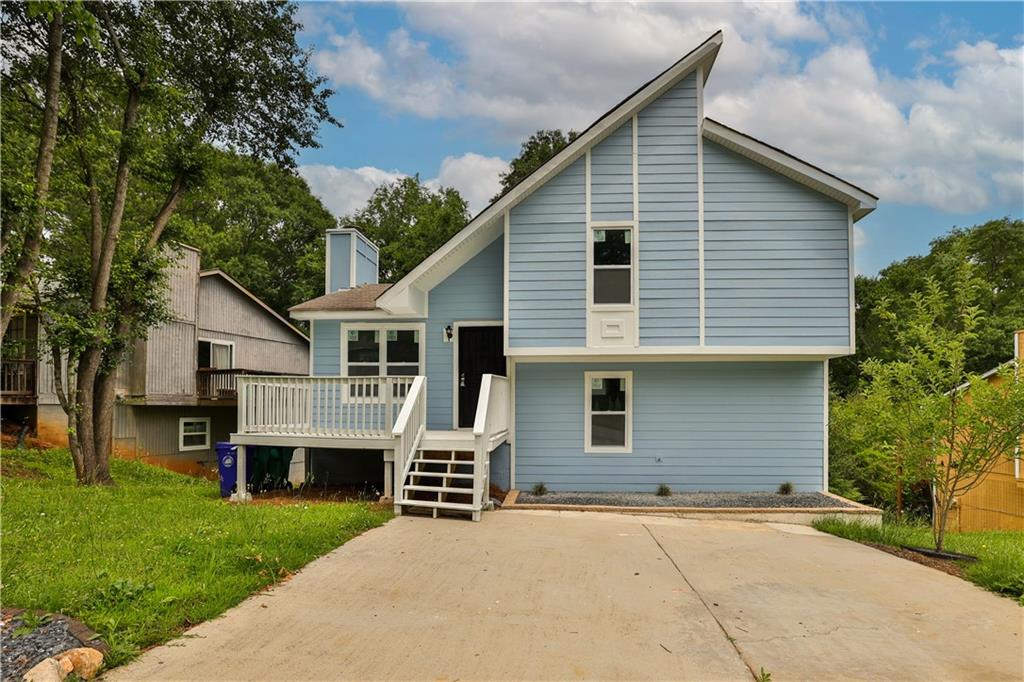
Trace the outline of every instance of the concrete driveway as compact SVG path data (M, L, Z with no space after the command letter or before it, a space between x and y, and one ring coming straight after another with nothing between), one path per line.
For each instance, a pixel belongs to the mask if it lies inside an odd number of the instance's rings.
M482 523L400 517L316 561L284 585L249 600L215 620L194 628L182 639L154 649L107 677L118 680L400 680L555 680L568 679L749 680L763 669L777 682L796 679L1017 680L1022 679L1022 609L1014 603L935 570L803 527L571 512L507 511L485 514Z

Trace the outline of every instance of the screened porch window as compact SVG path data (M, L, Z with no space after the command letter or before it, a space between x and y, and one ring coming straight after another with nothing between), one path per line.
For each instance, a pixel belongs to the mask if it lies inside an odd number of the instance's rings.
M631 452L632 402L632 372L586 372L586 395L585 452Z
M593 301L594 305L607 304L623 304L628 305L632 303L632 228L606 228L593 230Z

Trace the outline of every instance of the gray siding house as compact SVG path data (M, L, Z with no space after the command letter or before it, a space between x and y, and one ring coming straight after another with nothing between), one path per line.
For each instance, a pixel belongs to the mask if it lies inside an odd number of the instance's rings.
M854 351L853 224L874 209L877 197L827 172L702 115L704 86L723 40L719 32L633 93L534 173L477 215L465 228L398 282L378 285L376 269L359 268L376 253L367 239L353 229L329 233L326 295L292 308L291 316L311 323L312 363L309 378L248 377L240 391L239 429L231 438L242 447L267 444L307 447L335 461L383 462L384 485L399 511L413 507L464 510L479 518L491 487L527 489L538 483L563 491L651 491L664 483L679 491L765 491L789 480L798 491L827 491L828 360Z
M118 453L191 474L216 475L215 442L228 440L237 425L237 377L243 374L304 375L309 369L309 338L221 270L200 270L200 251L180 244L175 249L166 293L172 319L152 329L147 339L136 343L132 353L118 371L118 399L114 422L114 445ZM52 365L44 360L39 362L37 428L41 436L53 442L66 442L67 419L53 391Z

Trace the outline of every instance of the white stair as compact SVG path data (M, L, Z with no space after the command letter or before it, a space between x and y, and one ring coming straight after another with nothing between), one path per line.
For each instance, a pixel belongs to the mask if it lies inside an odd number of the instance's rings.
M476 474L472 449L459 449L450 447L442 451L437 445L459 445L464 447L467 440L463 432L428 432L429 438L425 438L416 453L395 504L404 508L430 509L436 518L439 510L464 512L470 514L474 520L479 520L481 509L473 504L473 487Z

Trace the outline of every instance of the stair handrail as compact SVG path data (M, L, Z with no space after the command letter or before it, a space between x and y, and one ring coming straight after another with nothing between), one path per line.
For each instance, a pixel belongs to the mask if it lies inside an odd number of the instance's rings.
M474 473L473 506L476 510L482 509L485 495L489 495L489 454L493 448L493 442L499 438L506 437L510 427L510 391L508 378L499 375L483 374L473 429L474 439Z
M426 430L426 376L416 376L408 391L401 409L393 427L392 434L395 439L395 459L393 467L394 476L393 489L396 502L404 498L403 488L412 466L416 452Z

